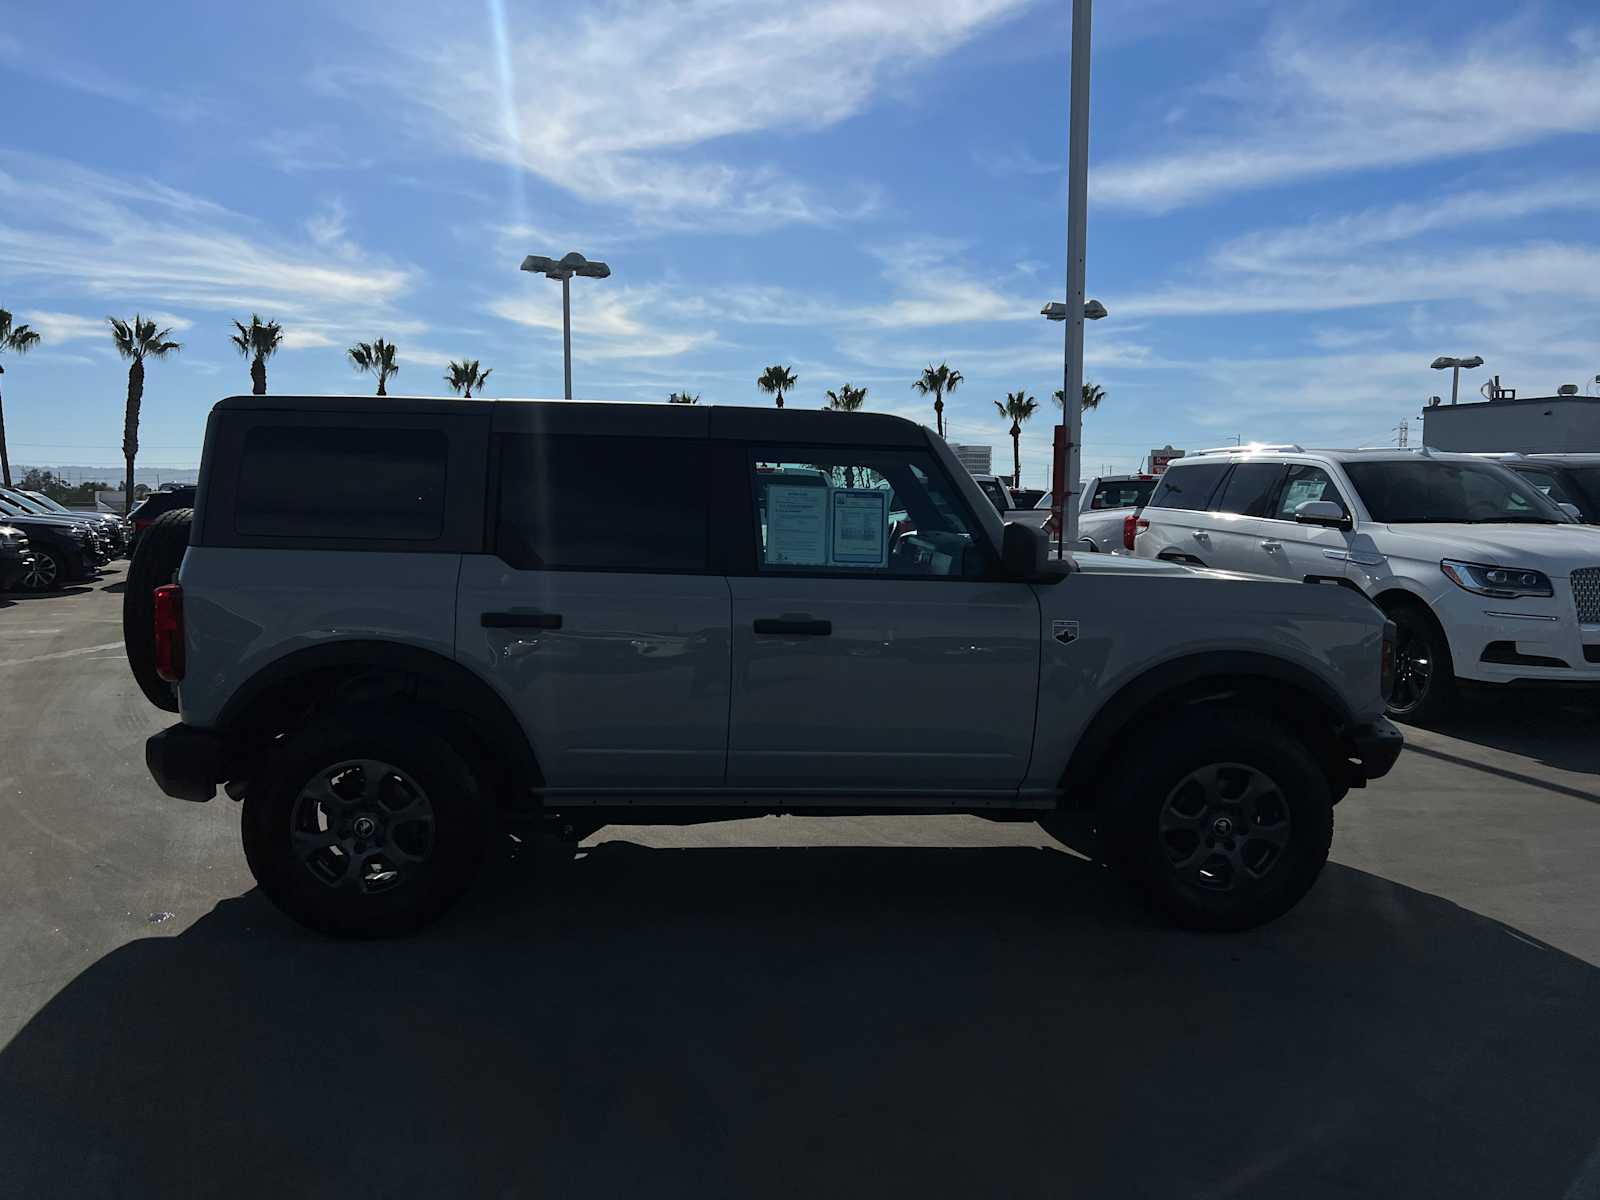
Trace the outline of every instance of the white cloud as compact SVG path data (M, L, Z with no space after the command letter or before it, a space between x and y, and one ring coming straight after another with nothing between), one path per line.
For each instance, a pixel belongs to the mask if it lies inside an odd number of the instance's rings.
M1600 72L1573 45L1539 45L1526 30L1475 30L1470 43L1456 46L1398 41L1355 43L1344 36L1308 27L1270 37L1255 70L1225 88L1211 89L1209 121L1219 132L1207 139L1186 138L1171 150L1139 158L1113 158L1091 171L1091 186L1095 203L1160 213L1231 192L1340 172L1415 164L1528 144L1559 134L1600 131Z
M8 278L37 281L55 290L70 289L121 308L163 303L181 307L262 312L290 323L346 328L351 322L382 319L393 324L391 305L409 291L418 272L363 250L359 263L331 258L322 245L277 235L209 201L151 181L123 179L64 162L0 152L0 253Z
M43 344L53 345L76 340L95 339L109 336L108 326L105 318L42 310L32 310L23 315L31 326L39 333Z
M716 335L702 327L661 327L645 319L644 314L661 311L659 288L622 287L590 290L590 294L578 298L572 307L573 357L584 360L640 359L674 357L712 344ZM561 306L553 286L538 294L509 294L488 303L487 312L518 325L560 338L562 328Z
M616 3L565 10L545 8L507 18L498 0L491 0L488 34L463 35L453 12L433 8L383 20L380 28L404 31L403 41L380 40L381 63L323 71L322 82L357 93L376 86L426 110L434 139L453 151L525 169L587 200L623 205L652 222L731 225L752 228L849 219L877 207L875 191L846 185L824 193L800 184L770 164L746 165L692 154L699 147L738 135L825 129L861 111L887 79L927 65L1023 6L1028 0L836 0L799 7L784 0L692 0L671 4Z

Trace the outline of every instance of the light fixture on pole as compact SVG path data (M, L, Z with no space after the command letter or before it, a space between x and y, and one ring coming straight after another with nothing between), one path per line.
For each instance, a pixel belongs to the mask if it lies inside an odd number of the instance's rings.
M1464 358L1439 356L1430 364L1432 369L1440 370L1445 369L1453 369L1451 405L1455 405L1457 401L1459 378L1459 371L1464 368L1470 369L1482 366L1484 361L1481 357L1475 356Z
M1040 311L1041 315L1052 321L1065 321L1067 317L1067 305L1060 301L1050 301ZM1086 320L1101 320L1108 315L1108 311L1102 303L1094 299L1090 299L1085 303L1083 312Z
M521 264L520 270L544 275L548 278L559 280L562 286L564 369L564 382L565 398L572 399L570 295L570 280L574 275L600 279L610 277L610 268L606 263L588 260L579 252L573 251L556 261L544 256L528 255Z

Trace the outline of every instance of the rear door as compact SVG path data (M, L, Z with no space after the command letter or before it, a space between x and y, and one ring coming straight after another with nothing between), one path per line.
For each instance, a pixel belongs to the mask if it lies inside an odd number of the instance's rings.
M1353 531L1296 522L1294 514L1300 504L1312 501L1327 501L1337 504L1348 517L1352 509L1327 470L1315 464L1293 463L1288 465L1284 480L1265 519L1260 522L1263 566L1257 568L1259 572L1303 581L1311 577L1345 577Z
M1231 570L1261 574L1281 574L1281 565L1277 560L1283 547L1266 536L1263 524L1287 467L1281 461L1236 463L1230 470L1212 499L1210 506L1212 554L1209 565Z
M733 443L727 461L745 515L731 569L733 657L728 783L746 789L877 794L886 802L924 802L943 793L1011 795L1027 771L1035 712L1040 632L1038 602L1031 585L1000 579L994 548L944 462L923 445L880 448ZM804 471L820 471L823 487L799 478Z
M1135 552L1139 557L1157 558L1215 566L1216 549L1211 532L1215 522L1208 510L1210 500L1231 465L1224 458L1211 461L1195 461L1183 466L1173 465L1165 472L1142 514L1149 522L1148 528L1138 535Z
M729 684L729 591L726 579L708 569L706 414L642 405L621 424L612 409L584 413L585 406L516 406L496 417L489 553L463 557L457 616L457 654L505 696L528 732L547 785L553 788L699 788L720 786L724 778Z

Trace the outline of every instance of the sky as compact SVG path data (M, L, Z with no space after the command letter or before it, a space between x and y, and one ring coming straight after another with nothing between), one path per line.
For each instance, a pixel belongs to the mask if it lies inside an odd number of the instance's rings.
M1038 310L1064 294L1069 4L1064 0L637 0L631 3L281 1L268 10L173 1L152 20L128 21L126 6L0 4L0 304L43 336L27 357L4 356L5 421L14 464L118 463L127 366L116 359L104 318L143 312L171 327L183 351L148 368L140 465L195 466L209 404L250 387L247 366L227 342L232 320L256 312L288 331L268 374L272 392L369 392L344 348L382 335L399 344L394 392L441 395L449 359L480 359L496 396L561 395L560 286L517 269L523 255L578 251L611 264L610 279L573 281L574 392L578 398L658 401L685 389L714 404L769 404L754 379L775 362L799 376L790 404L818 407L843 382L868 388L867 407L932 423L931 403L910 388L924 366L946 361L965 381L947 401L951 441L994 445L996 468L1010 471L1010 436L994 404L1019 389L1041 402L1022 439L1023 484L1045 486L1064 334ZM1600 374L1600 13L1591 0L1529 4L1369 0L1102 0L1094 9L1087 287L1111 315L1086 327L1086 374L1107 396L1085 419L1084 474L1136 469L1150 448L1260 440L1322 445L1388 444L1450 380L1427 366L1436 355L1482 355L1487 366L1462 378L1468 396L1492 373L1528 396Z

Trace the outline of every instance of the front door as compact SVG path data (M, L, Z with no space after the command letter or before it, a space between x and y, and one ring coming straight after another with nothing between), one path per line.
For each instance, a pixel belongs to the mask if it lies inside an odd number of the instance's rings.
M497 435L499 455L497 517L492 554L464 556L458 593L456 655L497 688L526 728L548 787L716 788L724 779L729 685L729 593L726 579L707 570L706 444L703 438L510 433Z
M1040 609L1031 585L1001 579L993 548L943 462L926 449L839 449L779 445L744 448L738 461L748 510L748 552L731 577L733 669L728 786L764 790L826 789L914 802L946 793L1015 790L1028 768L1037 690Z
M1348 529L1301 523L1295 520L1295 512L1301 504L1312 501L1328 501L1336 504L1349 516L1350 508L1327 471L1319 465L1289 464L1282 487L1273 500L1271 510L1261 522L1262 573L1303 581L1312 577L1346 577L1353 533Z

